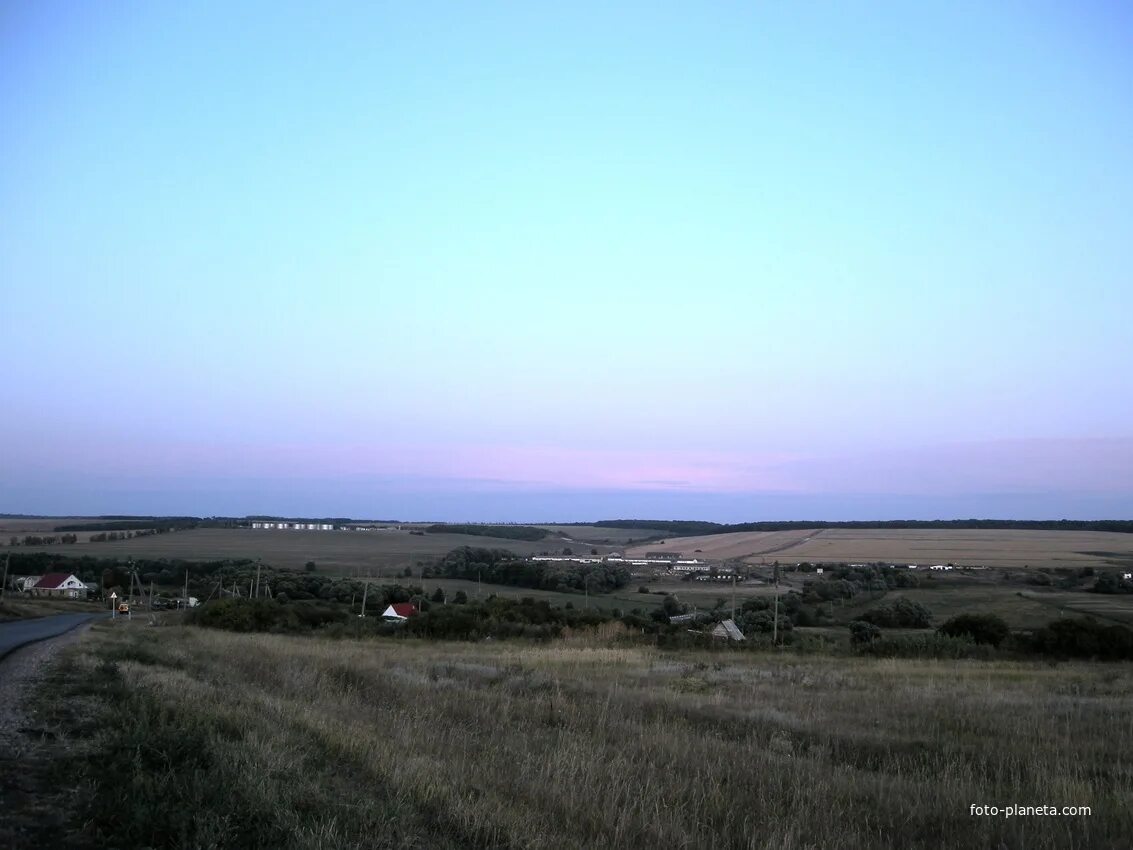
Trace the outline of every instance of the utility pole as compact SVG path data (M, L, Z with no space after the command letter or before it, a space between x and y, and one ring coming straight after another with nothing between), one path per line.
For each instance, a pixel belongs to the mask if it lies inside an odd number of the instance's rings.
M153 591L154 583L152 579L151 580L149 592L149 606L150 610L153 610Z
M184 593L184 603L186 608L190 607L189 606L188 585L188 567L187 564L185 570Z
M257 559L256 565L257 569L255 581L255 596L258 600L260 594L261 564L260 559Z
M776 569L776 579L774 591L774 608L773 631L773 646L777 644L778 618L779 589L778 582L778 572Z
M733 571L732 582L732 589L731 612L731 619L735 622L735 604L736 582L736 575Z
M364 593L362 602L361 611L360 617L364 618L365 616L366 605L368 593L369 581L364 582Z
M6 554L3 579L0 583L0 599L2 599L5 592L10 560L10 553Z

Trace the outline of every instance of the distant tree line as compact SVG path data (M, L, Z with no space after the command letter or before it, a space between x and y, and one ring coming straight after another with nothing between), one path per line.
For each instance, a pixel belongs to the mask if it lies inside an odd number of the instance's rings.
M436 534L441 533L457 534L529 541L537 541L547 537L548 531L544 529L530 526L518 525L447 524L441 523L428 526L425 531Z
M16 536L9 537L9 546L15 546L21 545L28 546L37 546L61 544L73 544L78 542L77 534L63 534L58 536L26 535L21 539Z
M768 521L728 524L703 521L663 520L602 520L590 524L598 527L628 529L643 529L663 532L670 536L690 536L743 531L775 531L830 528L863 529L981 529L1004 530L1065 530L1133 533L1133 520L1021 520L965 519L961 520L899 520L877 521Z

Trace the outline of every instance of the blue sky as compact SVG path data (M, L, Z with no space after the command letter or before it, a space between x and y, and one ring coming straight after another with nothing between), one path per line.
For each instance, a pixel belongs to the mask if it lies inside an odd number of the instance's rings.
M1130 9L1112 3L578 4L69 4L46 1L8 3L0 14L0 284L6 414L0 426L0 511L350 514L439 519L581 519L612 515L723 519L951 516L1089 517L1133 515L1133 113Z

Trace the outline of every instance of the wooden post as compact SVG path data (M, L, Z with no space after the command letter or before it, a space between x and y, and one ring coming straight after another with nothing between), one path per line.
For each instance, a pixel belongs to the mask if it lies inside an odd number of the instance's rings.
M368 591L369 582L367 580L364 584L364 593L362 602L361 611L360 617L364 618L365 614Z
M3 598L6 588L6 584L10 561L10 553L6 554L3 579L0 583L0 599Z

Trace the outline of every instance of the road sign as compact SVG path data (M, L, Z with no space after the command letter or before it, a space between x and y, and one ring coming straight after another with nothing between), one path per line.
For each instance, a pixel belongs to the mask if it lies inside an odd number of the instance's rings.
M111 600L119 598L118 597L116 592L112 592L110 596Z

